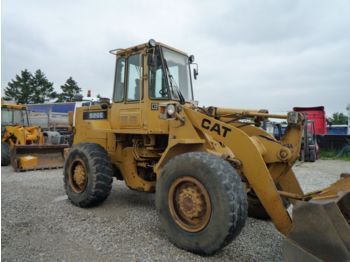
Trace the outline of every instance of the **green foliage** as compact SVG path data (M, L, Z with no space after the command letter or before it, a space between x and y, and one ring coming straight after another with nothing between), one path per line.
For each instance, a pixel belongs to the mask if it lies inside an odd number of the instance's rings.
M350 161L350 156L348 155L342 155L340 156L336 151L332 150L321 150L320 153L320 159L327 160L341 160Z
M348 116L342 113L337 112L333 114L332 117L330 117L327 119L329 123L331 123L333 125L340 125L347 124L348 120Z
M53 83L48 81L45 75L40 69L36 70L34 74L25 69L18 75L8 83L8 86L4 90L5 97L3 98L6 100L12 100L17 103L26 104L43 103L51 99L57 98L57 102L69 102L73 100L73 97L81 92L81 88L78 86L76 81L71 77L66 80L65 84L61 86L62 93L59 94L54 90Z
M48 81L48 80L42 71L39 69L34 73L34 77L32 79L32 85L34 90L35 100L34 98L34 103L43 103L49 99L53 99L57 97L57 93L54 90L53 83Z
M337 155L337 157L348 157L350 160L350 145L347 145L345 146L341 149Z
M29 103L33 103L35 98L33 91L32 84L32 79L33 77L31 73L26 69L22 71L21 71L20 75L16 75L15 79L13 79L9 82L7 87L4 90L5 96L5 100L13 100L18 103L22 103L25 104Z
M39 103L43 103L47 100L51 98L56 98L57 94L54 90L52 82L49 82L44 74L41 70L37 70L34 75L26 69L21 71L20 75L16 75L16 77L10 81L5 89L5 100L13 100L18 103L25 104Z
M73 97L81 92L81 88L78 86L76 81L71 77L69 77L64 85L61 86L62 93L59 94L57 102L68 102L72 101Z

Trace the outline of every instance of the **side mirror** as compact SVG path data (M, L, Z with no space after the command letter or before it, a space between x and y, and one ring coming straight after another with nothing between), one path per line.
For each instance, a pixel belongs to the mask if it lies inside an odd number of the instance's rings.
M198 65L197 68L193 68L193 71L194 79L197 80L197 77L199 73L198 72Z
M196 63L194 63L195 58L194 55L190 55L188 58L189 63L190 65L194 65L197 67L193 68L193 75L195 80L197 80L198 72L198 64Z

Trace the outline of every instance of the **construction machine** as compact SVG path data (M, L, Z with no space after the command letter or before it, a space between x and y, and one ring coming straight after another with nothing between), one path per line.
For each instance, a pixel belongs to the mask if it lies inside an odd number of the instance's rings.
M69 147L67 144L59 144L59 133L50 131L43 132L40 127L30 125L28 117L27 109L25 105L10 103L2 99L1 110L1 165L6 166L11 163L15 171L21 171L39 169L63 167L64 161L63 155L64 149Z
M346 173L332 186L309 193L304 193L292 169L299 156L304 122L304 115L296 111L285 114L272 114L265 110L253 110L213 107L201 107L194 101L191 75L198 76L198 69L193 56L151 39L149 42L128 48L112 50L117 59L112 103L103 103L77 108L75 114L73 145L66 158L64 168L64 187L70 201L75 205L83 208L98 205L107 198L111 190L113 177L124 181L130 189L145 192L155 192L156 205L162 226L171 242L183 249L202 255L212 255L235 239L245 224L248 208L253 209L257 218L265 212L279 231L287 237L284 244L286 260L293 261L304 259L348 261L350 257L350 177ZM277 140L259 127L261 122L270 118L282 119L288 121L288 127L281 140Z
M319 147L317 142L317 138L315 132L315 125L314 121L310 120L305 120L303 137L302 139L300 156L299 160L306 162L315 162L319 157Z

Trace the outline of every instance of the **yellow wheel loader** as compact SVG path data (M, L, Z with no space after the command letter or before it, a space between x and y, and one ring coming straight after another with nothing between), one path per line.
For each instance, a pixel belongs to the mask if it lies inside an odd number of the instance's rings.
M6 166L11 163L15 171L20 171L51 168L63 167L64 161L63 154L65 148L68 148L68 145L52 144L48 144L49 141L45 141L45 137L50 136L51 132L44 132L37 126L30 126L26 107L25 105L13 104L2 100L1 109L1 165Z
M111 190L112 177L123 180L130 189L145 192L154 192L161 223L170 240L178 247L201 255L211 255L231 242L239 234L245 223L249 207L255 217L269 217L278 230L285 235L285 258L290 261L303 260L319 260L346 261L350 260L350 230L349 226L350 210L350 176L344 174L339 181L327 188L304 194L292 169L299 156L303 127L305 120L302 114L293 111L285 115L270 114L267 110L252 110L212 107L199 107L193 97L191 73L196 78L198 70L193 57L181 51L150 39L150 42L128 48L112 50L112 54L116 55L116 67L112 103L102 103L78 108L75 113L75 125L73 145L65 161L64 172L64 186L69 199L75 206L88 207L100 204L107 198ZM269 118L285 119L288 123L288 128L282 139L278 141L258 126ZM293 214L288 213L291 204Z

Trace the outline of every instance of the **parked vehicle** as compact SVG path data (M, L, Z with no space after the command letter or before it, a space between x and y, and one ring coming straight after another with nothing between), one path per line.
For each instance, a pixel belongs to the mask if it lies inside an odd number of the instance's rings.
M308 120L306 120L304 126L303 139L302 139L300 155L300 161L309 162L315 162L319 157L319 146L318 146L316 134L315 129L315 125L314 121Z
M27 104L29 118L32 124L40 127L44 130L57 131L64 134L71 131L68 119L68 113L75 110L76 102L69 102L65 103L57 103L35 104Z
M1 109L1 125L2 129L1 136L2 145L1 150L1 163L4 167L11 163L15 171L62 167L64 160L64 149L68 147L68 145L61 142L61 136L58 132L52 131L43 131L39 126L33 125L29 122L27 109L25 105L10 103L2 100Z
M325 135L327 132L327 127L326 114L324 108L324 106L319 106L317 107L295 107L294 106L293 111L303 113L307 115L307 120L313 121L314 123L314 131L315 135Z

